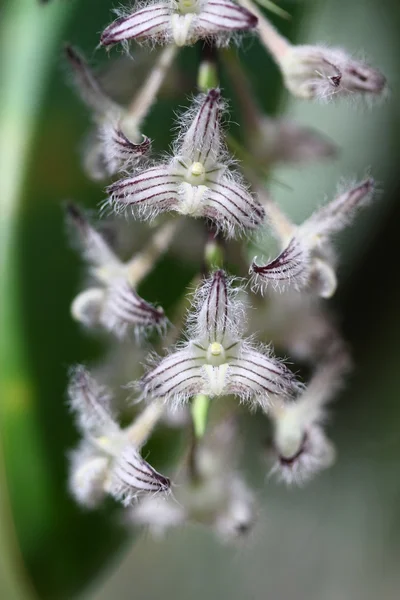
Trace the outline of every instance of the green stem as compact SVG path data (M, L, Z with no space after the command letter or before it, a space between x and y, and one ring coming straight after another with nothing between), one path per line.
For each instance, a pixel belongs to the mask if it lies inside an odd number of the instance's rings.
M33 599L35 595L24 567L14 527L6 477L6 468L12 445L29 450L29 456L16 458L16 470L23 476L21 461L25 461L25 473L33 471L36 479L35 486L41 493L49 487L43 463L38 431L35 423L32 385L24 347L24 334L21 323L18 271L18 224L20 207L37 117L52 65L57 59L56 44L72 3L56 2L48 6L40 6L34 0L9 0L3 8L0 29L0 87L2 94L0 105L0 179L2 183L2 192L0 196L0 296L1 300L0 313L0 434L0 596L8 600ZM35 494L35 490L25 489L26 494ZM17 440L10 441L17 434Z

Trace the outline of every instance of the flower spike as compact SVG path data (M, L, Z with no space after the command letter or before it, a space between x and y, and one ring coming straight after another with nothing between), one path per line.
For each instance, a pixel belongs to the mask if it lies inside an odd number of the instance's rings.
M246 9L229 0L167 0L163 2L150 3L129 14L123 14L107 27L101 35L101 44L106 47L120 42L125 43L131 40L141 41L150 41L163 44L173 42L178 46L192 45L200 39L212 39L221 46L227 43L232 33L252 29L257 25L257 18Z
M259 405L266 409L271 395L291 396L298 388L294 375L265 348L255 349L248 339L242 339L245 326L245 315L243 306L233 290L232 285L223 271L219 270L214 273L200 288L196 293L192 314L189 315L188 332L188 342L164 358L142 378L141 384L145 397L159 397L174 404L181 404L196 394L203 394L213 397L235 394L243 401L249 401L255 406Z
M321 297L328 298L334 294L337 284L335 270L335 258L329 237L343 229L353 220L359 209L366 205L371 200L375 187L373 178L368 178L340 194L331 202L317 210L304 222L299 226L290 223L277 206L270 200L266 201L265 206L272 225L280 239L283 249L277 258L264 265L259 265L254 261L250 267L254 288L263 290L269 283L282 289L287 285L293 285L296 289L313 288Z
M175 227L168 226L158 232L158 238L161 243L150 263L145 253L125 263L120 260L99 233L88 222L79 208L70 203L67 207L68 217L78 234L84 257L90 265L90 273L96 279L98 286L89 288L80 293L74 300L71 308L72 316L78 321L89 327L103 327L120 338L124 338L130 329L138 333L148 328L163 328L166 323L164 311L160 308L156 308L139 297L134 288L144 276L155 259L167 246L172 237ZM151 256L154 249L150 243L149 251Z
M223 105L219 90L213 89L206 95L200 95L195 104L195 109L189 110L185 120L188 124L187 128L178 138L174 147L174 155L169 162L156 165L144 171L140 171L133 177L119 181L109 187L110 202L118 212L130 208L142 218L153 217L162 212L173 210L181 214L211 219L228 237L260 226L264 218L264 210L257 200L248 192L239 175L229 169L230 162L221 138L220 121Z
M112 396L109 390L98 384L83 366L78 366L72 373L68 392L71 410L76 414L77 423L83 437L77 449L70 453L70 489L77 502L89 508L96 508L107 493L127 505L140 495L144 493L167 492L170 486L170 481L150 466L140 455L140 448L145 442L162 413L162 407L158 404L149 406L129 428L121 429L111 411Z

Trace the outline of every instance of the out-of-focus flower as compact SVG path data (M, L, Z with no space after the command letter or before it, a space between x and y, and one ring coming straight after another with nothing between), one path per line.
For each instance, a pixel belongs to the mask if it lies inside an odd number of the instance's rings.
M148 526L153 534L160 535L169 529L191 522L211 527L221 540L225 542L234 541L249 532L255 520L254 510L255 506L253 495L236 468L236 459L238 443L237 429L231 418L216 426L194 449L184 469L180 469L177 475L173 495L163 498L146 496L130 510L130 518L133 523Z
M370 67L367 63L352 58L347 51L340 48L330 48L322 46L304 45L294 46L276 30L259 9L254 6L252 0L240 0L241 4L253 12L258 17L258 33L262 42L275 60L281 70L287 89L296 96L305 99L317 99L328 100L343 96L358 95L369 97L382 95L386 88L386 79L379 70Z
M139 172L133 177L119 181L109 187L110 202L118 212L129 207L141 218L153 217L162 212L173 211L195 217L204 217L212 220L219 229L229 236L258 227L263 221L264 211L261 205L247 190L239 174L229 169L231 160L227 155L220 131L220 119L223 106L219 90L213 89L206 95L201 95L183 119L186 126L178 137L174 149L174 154L169 162L157 164L149 169Z
M264 205L271 224L281 243L283 250L275 259L264 265L259 265L254 261L251 266L251 271L254 287L263 289L266 285L271 284L281 288L291 285L298 289L310 288L321 297L328 298L334 294L337 284L335 269L336 257L330 239L332 235L340 231L352 221L360 208L364 206L371 200L375 187L373 179L369 178L339 194L334 200L317 210L304 222L299 227L290 222L277 205L268 199Z
M337 151L336 145L316 130L300 125L294 121L284 118L277 118L261 117L256 131L249 138L251 150L259 163L268 166L278 163L293 164L301 164L334 157Z
M71 307L72 316L78 321L89 327L103 327L119 337L124 337L130 329L138 333L153 327L162 328L166 322L164 311L160 307L156 308L143 300L134 289L151 269L157 259L167 248L176 230L176 225L170 223L160 228L144 250L125 263L118 258L102 236L88 222L81 211L73 203L67 206L68 216L78 235L84 258L90 265L90 275L96 280L96 286L88 287L75 298Z
M95 508L108 493L128 506L141 493L167 492L170 487L169 479L160 474L140 456L140 448L144 444L161 415L163 410L162 404L156 402L146 408L133 424L124 430L119 427L111 408L112 395L107 388L98 384L84 367L78 366L72 373L68 392L71 410L75 413L78 427L83 437L77 449L70 453L70 473L69 484L70 490L77 502L89 508Z
M143 392L146 397L159 397L179 405L198 393L213 397L223 396L232 394L247 402L267 408L270 395L290 396L296 391L297 385L294 375L281 363L271 356L270 350L264 347L254 348L250 340L242 338L246 323L244 306L236 296L224 272L219 269L196 292L193 309L188 322L187 342L159 362L157 366L148 372L141 380Z
M272 421L274 429L273 438L273 447L274 465L271 473L276 473L281 480L288 484L302 484L309 480L318 472L331 466L335 457L335 451L333 446L326 436L323 427L326 418L325 409L326 404L333 399L339 388L343 383L343 376L350 366L346 354L339 354L331 361L320 366L312 378L306 390L300 395L298 399L290 403L284 403L279 399L271 404L271 408L268 414Z
M105 29L101 36L101 45L108 46L121 42L125 43L130 40L145 41L163 44L173 42L178 46L192 45L200 39L211 39L221 46L228 43L232 33L252 29L257 25L257 18L247 10L229 0L168 0L163 2L150 2L131 13L123 13Z
M84 59L72 46L66 46L66 55L74 76L75 84L85 104L92 110L96 128L90 137L84 158L84 165L89 175L96 180L101 180L118 172L132 167L149 151L151 144L150 139L140 133L142 122L150 109L167 72L176 53L173 47L166 48L161 54L157 62L150 71L149 76L140 89L130 107L124 107L119 105L106 94L101 84Z
M257 332L264 340L272 340L275 348L281 353L301 362L309 364L316 364L335 354L345 346L338 329L336 323L322 299L309 290L295 290L291 288L277 294L273 289L267 289L265 296L259 299L256 309L251 312L251 331Z

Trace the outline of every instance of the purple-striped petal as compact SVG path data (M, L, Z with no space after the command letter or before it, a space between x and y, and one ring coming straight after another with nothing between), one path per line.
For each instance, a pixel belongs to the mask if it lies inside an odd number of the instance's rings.
M256 27L258 20L256 16L246 9L229 0L209 0L204 3L203 7L196 20L194 30L199 37L233 31L252 29Z
M144 376L141 381L141 385L145 395L154 397L167 398L175 397L175 399L184 401L191 396L201 392L204 384L203 369L204 359L195 355L188 346L171 354L165 358L153 369Z
M218 270L213 275L204 285L199 292L201 299L201 306L199 311L197 324L200 336L206 338L208 343L217 342L221 343L227 333L227 329L232 321L232 301L229 295L227 278L224 271Z
M257 228L261 225L265 217L265 213L263 208L256 199L252 197L242 185L229 178L225 177L220 181L210 181L210 186L206 194L204 204L203 215L212 220L229 236L233 236L235 233Z
M299 387L294 376L290 370L277 360L271 357L269 353L264 353L251 349L243 349L238 357L229 361L229 381L227 393L234 393L245 398L255 398L258 403L265 409L268 405L269 399L272 396L281 395L285 397L293 396Z
M153 494L159 492L167 492L170 488L171 483L169 479L158 472L146 461L142 458L136 448L132 445L128 445L123 449L121 453L115 460L108 490L110 494L127 506L141 493L146 493Z
M167 37L171 28L171 12L169 3L163 2L164 3L151 4L129 15L119 17L104 30L100 40L102 45L106 46L133 39L154 38L161 39Z
M109 186L107 190L110 195L110 202L117 210L123 210L129 207L138 211L139 215L149 216L153 216L161 212L173 209L179 204L178 187L180 180L179 176L171 174L168 165L161 165L149 169L133 177L121 180Z
M367 204L370 200L375 188L375 183L372 178L368 178L342 193L329 203L313 213L313 215L301 226L301 230L313 236L328 236L341 230L352 221L358 210Z
M123 132L120 128L110 122L103 125L100 129L100 136L102 140L103 158L107 172L111 175L119 171L131 168L142 156L148 152L151 146L151 140L147 137L142 135L142 141L138 143L132 142Z
M287 285L291 285L300 288L307 284L310 273L310 255L307 248L298 237L293 237L286 248L274 259L265 265L258 265L253 261L250 270L254 287L258 289L266 286L270 283L274 286L282 289Z
M198 109L193 119L189 128L185 134L181 145L178 152L188 161L197 162L202 164L206 171L209 164L213 165L217 159L220 152L221 146L220 126L219 122L223 105L222 103L220 91L216 89L211 89L206 96L200 96L200 101Z
M108 290L106 296L101 316L101 322L104 327L115 334L120 338L124 337L129 329L133 328L137 330L150 327L162 326L165 322L165 316L164 311L160 308L156 308L143 300L129 284L126 280L120 279L113 283Z

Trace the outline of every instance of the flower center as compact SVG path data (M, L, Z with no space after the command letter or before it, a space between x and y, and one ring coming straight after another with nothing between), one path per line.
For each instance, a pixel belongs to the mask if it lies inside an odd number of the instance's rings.
M214 342L209 345L207 352L207 361L210 365L215 366L220 366L226 362L226 358L225 351L222 345L218 342Z
M188 168L186 178L187 182L193 185L202 185L205 180L205 168L203 164L199 162L195 162Z
M193 13L197 12L199 2L197 1L199 0L178 0L177 5L178 12L182 14Z

